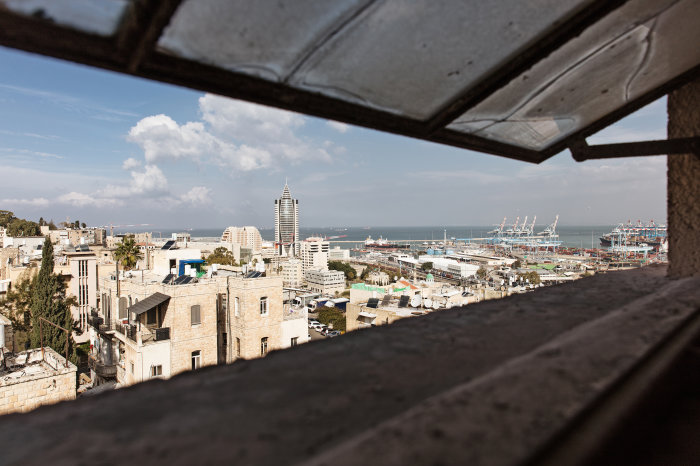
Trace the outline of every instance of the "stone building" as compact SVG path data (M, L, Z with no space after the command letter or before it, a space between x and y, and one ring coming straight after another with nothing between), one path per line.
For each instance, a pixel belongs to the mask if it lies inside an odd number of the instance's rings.
M42 349L34 349L16 354L6 356L0 352L0 415L15 412L26 412L43 405L76 398L76 366L49 347Z
M94 349L91 364L94 373L102 379L115 379L121 384L128 385L156 377L167 378L178 373L210 365L230 363L240 358L250 359L266 355L270 351L305 342L308 336L305 316L300 314L292 316L283 314L282 293L282 280L279 276L250 278L220 269L215 277L192 279L188 276L181 276L179 280L164 282L163 276L150 272L117 281L110 277L100 278L100 310L91 320L93 327L91 342Z

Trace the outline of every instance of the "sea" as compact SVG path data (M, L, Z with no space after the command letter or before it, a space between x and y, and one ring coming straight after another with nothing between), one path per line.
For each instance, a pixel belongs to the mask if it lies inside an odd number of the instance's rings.
M350 249L360 246L370 236L374 239L383 238L394 241L409 240L421 240L429 243L442 241L444 237L464 240L487 237L487 232L493 230L495 226L431 226L409 227L365 226L367 227L322 227L300 228L300 239L314 236L327 237L333 246L339 246L345 249ZM600 246L599 237L613 229L614 225L580 226L568 226L562 225L555 228L564 247L596 248ZM225 228L198 229L165 229L153 232L153 238L169 239L173 233L186 232L190 234L193 240L201 240L218 241ZM258 227L263 240L273 241L275 229ZM547 225L535 225L535 233L542 232ZM123 231L117 232L115 228L115 233L127 233L135 231ZM147 229L139 231L153 231Z

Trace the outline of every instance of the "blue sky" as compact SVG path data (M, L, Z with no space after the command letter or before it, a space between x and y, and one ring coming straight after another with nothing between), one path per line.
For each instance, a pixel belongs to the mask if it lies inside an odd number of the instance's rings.
M299 199L302 226L363 226L490 225L511 218L537 215L538 224L549 224L558 213L562 224L579 225L610 224L633 219L664 221L666 214L665 156L575 163L567 150L539 166L340 124L2 48L0 46L0 207L26 218L78 219L91 225L148 224L155 228L217 228L229 225L272 226L274 201L288 178L292 195ZM588 143L617 142L666 138L666 99L661 99L595 136Z

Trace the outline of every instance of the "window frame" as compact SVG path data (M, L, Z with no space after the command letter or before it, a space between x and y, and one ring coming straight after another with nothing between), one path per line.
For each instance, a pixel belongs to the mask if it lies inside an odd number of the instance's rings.
M262 337L260 341L260 351L261 357L263 357L267 355L269 351L269 344L268 346L269 338L267 337Z
M196 350L191 353L191 366L193 371L201 368L202 366L202 359L201 350Z
M161 377L162 375L162 364L160 365L153 365L151 366L150 377L152 378Z
M269 300L267 296L264 296L260 298L260 314L261 316L265 316L269 315Z
M201 316L201 307L199 304L195 304L190 307L190 322L192 327L201 325L202 321Z

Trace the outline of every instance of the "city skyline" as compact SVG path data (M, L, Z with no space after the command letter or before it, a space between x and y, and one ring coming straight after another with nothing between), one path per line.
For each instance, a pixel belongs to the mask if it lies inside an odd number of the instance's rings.
M664 221L666 214L665 157L653 157L574 163L567 151L537 166L287 112L0 48L0 60L4 71L0 79L0 163L3 168L0 206L23 218L64 220L68 216L93 226L146 223L155 228L213 228L230 225L274 226L268 203L279 195L279 188L287 176L296 198L305 204L300 216L300 226L368 226L493 225L502 219L535 214L544 221L560 213L562 224L580 225L612 224L632 219ZM592 143L665 138L665 99L661 99L588 140Z

